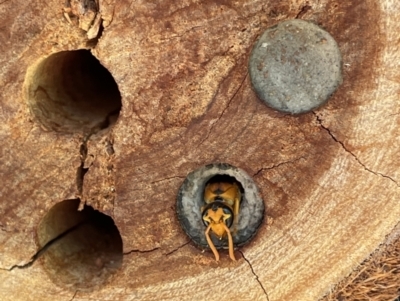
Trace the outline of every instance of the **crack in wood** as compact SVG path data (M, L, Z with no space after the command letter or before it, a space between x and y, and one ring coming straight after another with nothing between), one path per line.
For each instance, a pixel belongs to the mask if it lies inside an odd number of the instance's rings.
M342 141L338 140L328 127L324 126L322 122L322 120L313 110L313 113L316 117L316 119L318 123L331 137L336 143L340 144L343 149L353 157L357 162L360 165L367 171L375 175L380 176L384 178L386 178L393 182L398 187L400 187L400 185L391 177L386 175L379 172L377 172L369 168L352 152L348 149L347 149L345 145Z
M73 295L71 299L68 301L72 301L75 297L77 294L78 290L76 290Z
M185 179L185 177L183 176L170 176L172 177L168 177L157 180L150 182L150 184L155 184L160 182L167 181L174 179Z
M181 38L188 33L196 29L202 28L205 26L201 25L196 25L198 26L194 26L187 30L181 33L177 33L176 35L168 37L160 38L160 41L168 41L177 38ZM152 39L156 36L152 36L151 39Z
M267 301L269 301L268 293L267 292L263 285L259 279L258 275L255 272L251 263L245 256L243 252L239 250L239 254L240 252L242 256L245 261L246 261L250 268L252 273L255 277L256 280L263 291L266 297Z
M89 221L83 221L68 229L54 238L49 241L34 254L27 263L21 264L16 264L7 269L1 268L2 270L11 271L16 268L19 269L25 269L31 267L35 262L38 259L56 242L65 237L65 236L78 229L79 227L88 222Z
M126 255L129 255L133 253L148 253L156 251L162 248L158 247L157 247L152 249L147 250L133 249L129 251L123 253L124 257Z
M302 159L306 160L308 158L306 157L300 157L292 160L286 161L285 161L275 164L269 167L264 167L260 168L257 172L254 173L252 177L256 177L257 176L262 172L265 170L270 170L278 167L284 165L293 163Z
M87 141L89 140L90 136L89 134L88 136L84 138L80 146L79 151L80 155L81 163L77 170L76 182L77 188L79 195L82 195L83 191L84 175L88 172L89 168L85 168L85 161L87 157L88 152Z
M302 6L299 12L296 16L295 19L301 19L303 16L305 14L311 9L313 8L311 6L307 4L307 5Z
M190 240L188 241L182 245L165 254L165 256L168 256L174 253L180 249L184 247L190 243L191 242Z
M79 145L79 150L81 165L77 168L76 177L76 181L78 196L82 197L83 195L84 178L86 174L89 170L90 166L85 167L88 156L88 142L91 138L94 135L100 131L105 129L111 125L111 121L112 117L119 113L119 109L114 111L113 111L108 114L103 121L99 122L96 126L92 128L90 132L86 134L83 138L80 147ZM112 158L115 153L112 138L106 140L106 144L105 151L109 158ZM112 209L113 213L115 208ZM113 207L115 206L113 203Z

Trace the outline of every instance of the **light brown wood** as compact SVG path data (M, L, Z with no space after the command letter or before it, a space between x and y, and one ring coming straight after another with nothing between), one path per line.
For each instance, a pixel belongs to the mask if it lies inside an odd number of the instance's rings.
M0 173L2 182L0 193L0 300L202 300L211 299L230 300L318 300L374 250L399 221L399 112L400 71L399 62L400 3L388 0L348 1L324 0L307 2L311 8L307 9L304 1L100 1L104 30L98 43L88 43L86 33L78 28L75 16L71 25L63 15L63 4L59 1L0 1L0 84L1 88L0 113ZM298 116L281 115L264 106L252 90L247 71L247 59L254 41L267 27L296 16L317 22L337 40L343 55L343 83L325 106L311 113ZM55 52L88 48L113 75L122 96L122 109L115 126L92 135L87 142L87 153L82 158L80 150L84 137L80 134L66 134L45 129L36 122L30 113L22 93L26 70L40 60ZM212 252L202 252L189 242L176 220L175 201L178 189L187 174L200 166L215 162L226 162L248 171L258 185L266 205L267 220L251 243L235 252L238 262L232 262L222 251L220 263L215 263ZM37 252L36 232L41 219L58 202L79 197L85 203L113 218L121 234L124 252L122 267L104 285L84 292L57 285L48 275L40 258L27 268L11 267L25 264ZM81 186L76 174L81 165L88 169ZM109 151L111 143L115 153Z

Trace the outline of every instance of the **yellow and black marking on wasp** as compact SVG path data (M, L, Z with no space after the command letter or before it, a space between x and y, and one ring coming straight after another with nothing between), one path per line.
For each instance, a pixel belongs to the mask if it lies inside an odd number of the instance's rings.
M227 236L229 245L229 255L232 260L236 261L234 254L234 249L232 235L230 229L233 224L234 233L235 233L238 219L239 209L241 198L241 192L237 182L232 182L218 181L209 183L206 185L204 193L204 200L206 204L201 210L203 222L206 227L205 234L207 242L214 254L217 262L219 259L219 254L210 237L209 230L221 240Z

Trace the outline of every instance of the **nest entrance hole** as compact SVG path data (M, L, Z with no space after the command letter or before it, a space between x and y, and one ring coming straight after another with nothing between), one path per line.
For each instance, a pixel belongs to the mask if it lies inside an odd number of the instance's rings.
M39 225L37 234L39 247L41 250L46 249L41 258L43 266L45 270L53 282L60 286L67 287L77 290L87 291L98 287L105 283L111 275L115 274L122 264L123 251L121 236L111 217L101 213L89 206L85 205L83 210L77 211L81 200L75 199L73 200L65 200L53 206L44 217Z
M92 54L89 50L76 50L74 51L62 51L51 55L41 60L27 70L24 86L24 96L31 112L36 120L46 128L53 131L69 133L84 132L92 133L107 128L115 123L118 117L122 106L121 97L118 87L112 75Z

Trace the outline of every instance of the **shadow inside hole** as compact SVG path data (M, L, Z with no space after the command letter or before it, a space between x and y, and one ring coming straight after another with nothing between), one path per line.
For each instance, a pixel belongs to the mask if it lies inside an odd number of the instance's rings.
M241 194L243 195L244 193L244 189L242 185L235 177L223 174L217 174L209 179L209 180L205 182L205 188L208 184L217 183L225 183L236 184L239 188ZM203 193L203 200L204 198L204 191Z
M28 68L24 84L24 96L31 112L37 120L47 128L54 131L70 133L81 132L96 132L113 124L117 120L121 107L121 96L117 84L109 71L93 56L89 50L77 50L75 51L64 51L53 54Z
M38 229L38 240L39 248L46 248L41 259L44 268L53 282L58 285L76 290L89 291L94 289L105 283L110 276L116 273L122 264L123 251L122 240L118 230L111 217L103 214L89 206L85 206L82 211L78 211L80 200L74 199L61 202L52 207L40 223Z

